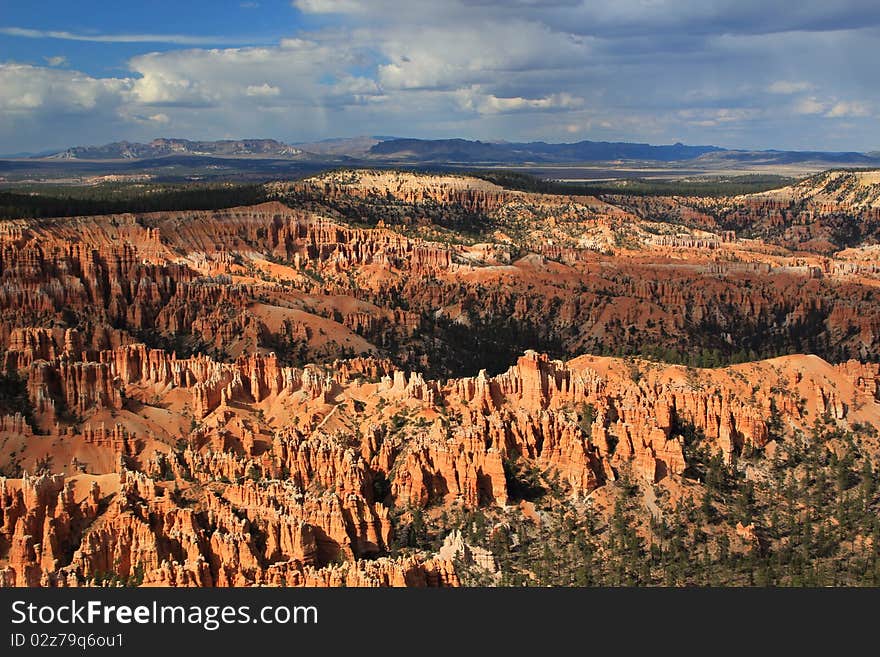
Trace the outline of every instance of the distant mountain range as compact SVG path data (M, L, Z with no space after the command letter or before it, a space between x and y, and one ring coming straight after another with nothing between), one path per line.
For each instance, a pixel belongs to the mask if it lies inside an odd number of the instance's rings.
M367 156L372 148L383 140L394 139L393 137L362 136L350 138L332 138L314 142L296 144L296 147L314 155L325 156L358 158Z
M541 142L519 143L470 141L461 139L437 140L392 139L377 142L366 154L366 159L400 162L448 163L539 164L562 164L594 162L647 161L667 163L681 162L724 164L780 165L813 162L831 166L852 165L877 166L880 162L879 153L799 151L782 151L776 150L754 151L727 149L715 146L693 146L677 143L670 145L653 145L641 143L584 141L573 143L551 143Z
M50 159L73 160L138 160L175 155L185 155L223 157L288 157L301 155L303 151L293 146L271 139L258 139L203 141L194 141L183 139L159 138L145 144L125 141L115 142L101 146L78 146L46 156Z
M880 165L880 153L803 151L783 151L773 150L755 151L727 150L723 149L712 153L708 153L697 158L696 162L703 164L713 164L722 165L726 163L734 164L777 165L811 163L817 163L832 166L845 166L849 165L874 166Z
M659 146L639 143L582 141L575 143L551 143L541 142L519 143L470 141L461 139L435 140L405 139L394 139L380 142L370 148L368 156L374 159L407 159L426 162L488 162L511 163L531 162L554 163L600 161L634 160L660 161L665 162L690 160L706 154L725 150L714 146L687 146L679 143Z
M707 145L655 145L625 142L583 141L572 143L527 142L489 142L460 139L431 140L375 136L350 137L292 145L272 139L256 139L205 141L163 138L144 143L122 141L99 146L80 146L49 154L45 153L32 157L45 160L108 161L118 160L135 161L177 156L220 158L290 159L337 164L381 163L390 164L536 164L541 165L598 162L654 162L667 163L688 162L718 166L742 164L767 165L799 164L807 162L836 166L851 165L880 166L879 153L763 150L759 151L736 150Z

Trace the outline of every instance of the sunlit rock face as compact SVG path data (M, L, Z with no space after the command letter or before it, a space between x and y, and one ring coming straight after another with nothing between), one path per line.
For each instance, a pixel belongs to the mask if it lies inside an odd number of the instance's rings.
M512 192L472 178L349 171L270 187L280 201L229 210L10 221L0 223L0 340L3 368L0 429L0 583L9 586L155 585L169 586L456 586L456 558L498 565L458 534L435 552L407 547L400 518L482 508L503 512L522 502L516 473L533 472L556 499L587 501L625 476L684 495L691 491L688 469L692 441L727 465L756 452L773 453L779 430L810 430L818 418L836 427L880 427L880 327L875 291L880 276L866 243L828 252L812 224L799 233L780 197L628 200L546 196ZM822 218L848 203L868 227L876 206L799 190L779 194L800 194ZM769 226L788 221L790 230L741 239L742 226ZM643 353L654 358L598 356L596 352ZM699 356L702 368L664 363ZM737 220L722 221L719 212L728 206Z

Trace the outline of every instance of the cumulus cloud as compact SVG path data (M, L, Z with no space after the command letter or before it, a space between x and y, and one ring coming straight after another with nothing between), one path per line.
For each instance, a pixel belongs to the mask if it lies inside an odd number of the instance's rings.
M589 45L580 40L574 40L553 32L543 25L513 20L504 23L492 24L460 25L454 31L448 27L430 27L418 29L387 29L378 46L389 62L378 67L378 78L383 86L398 89L452 89L479 83L487 84L507 81L519 75L529 75L537 71L573 69L584 62L589 53Z
M598 139L704 143L752 148L867 149L880 147L880 132L873 121L880 94L873 54L880 25L880 4L855 0L832 3L806 0L795 5L754 0L683 0L679 2L626 0L610 3L586 3L574 0L409 0L294 0L291 4L301 13L324 16L315 23L329 26L311 31L293 29L273 43L235 45L200 35L88 35L9 28L18 37L143 41L162 36L172 48L133 56L117 73L85 74L57 68L65 63L47 59L47 68L8 63L0 73L0 113L15 120L0 121L0 135L11 142L54 129L53 141L64 142L114 127L115 134L128 138L171 125L177 133L200 138L261 135L296 140L355 134L399 134L416 136L522 140ZM62 115L81 119L52 120Z
M456 92L462 108L482 114L496 114L555 110L560 111L584 107L584 99L573 96L567 93L554 94L549 96L537 98L509 97L499 97L493 94L485 94L474 88Z
M354 96L378 92L375 81L351 75L348 70L356 61L354 53L336 49L335 45L304 39L290 39L275 47L265 47L174 51L149 54L133 58L128 65L138 76L131 87L134 102L146 105L174 107L228 107L234 110L247 111L251 103L271 101L289 106L304 105L319 105L325 108L357 102Z
M871 107L867 102L830 99L818 99L813 96L800 99L795 105L795 113L802 115L819 115L829 118L866 118L872 115Z
M9 63L0 65L0 143L22 150L62 147L74 144L103 142L118 129L122 135L130 123L121 116L133 81L128 78L97 78L72 70Z
M868 117L872 114L869 106L865 103L855 101L851 102L843 101L835 103L827 113L826 116L833 118L850 117Z
M60 70L21 64L0 64L0 109L4 112L26 112L30 115L51 112L72 113L91 112L95 109L118 106L122 101L123 95L131 86L131 79L107 78L96 78L74 71Z

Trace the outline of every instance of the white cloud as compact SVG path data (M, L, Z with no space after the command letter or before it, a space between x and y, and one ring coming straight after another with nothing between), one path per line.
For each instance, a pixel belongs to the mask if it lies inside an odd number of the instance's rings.
M293 140L356 134L391 134L509 140L567 138L704 143L743 147L878 148L880 133L869 117L880 102L878 71L870 54L876 49L876 30L847 28L880 24L880 7L804 0L796 12L767 5L766 0L683 0L677 3L624 0L612 3L585 3L574 0L297 0L291 4L307 14L332 14L329 28L293 31L275 43L228 48L233 37L142 34L88 34L3 27L0 33L29 38L138 43L161 42L187 47L140 54L128 60L125 72L84 74L50 67L0 70L0 136L9 151L34 135L59 145L97 134L100 141L154 134L159 125L172 125L176 134L200 138L264 135ZM866 134L846 145L834 143L828 126L840 127L843 116ZM22 143L20 150L37 150L31 143Z
M35 115L42 112L59 111L67 113L89 112L98 108L114 107L119 105L125 92L131 87L131 80L123 78L94 78L75 71L60 70L21 64L0 64L0 111L7 112L26 111Z
M167 71L146 69L139 70L143 76L135 81L130 95L138 104L201 107L214 105L214 98L209 90L199 82L188 79Z
M125 129L131 125L121 116L132 81L127 78L97 78L72 70L16 64L0 64L0 143L22 150L36 150L110 141L107 137L117 134L126 135Z
M139 104L158 106L205 107L225 107L232 111L245 111L254 103L270 102L291 105L336 106L355 101L352 94L376 93L376 82L349 75L346 69L356 61L349 50L312 40L287 40L279 47L263 47L220 49L199 49L147 54L133 58L128 65L139 76L132 86L132 99Z
M278 96L280 93L280 87L269 85L267 82L260 85L248 85L246 89L246 96L271 97Z
M858 101L842 101L834 99L826 100L820 100L815 97L809 97L796 102L794 109L796 114L805 115L820 115L829 118L861 118L870 117L872 113L869 103Z
M369 11L369 4L365 2L360 2L357 0L294 0L291 4L300 10L306 13L322 14L323 13L363 13Z
M56 67L65 65L67 62L67 58L64 56L52 56L48 57L43 57L49 66Z
M851 102L841 101L834 104L825 116L832 118L851 117L867 117L871 115L871 111L868 105L865 103L855 101Z
M474 23L451 27L443 25L410 29L390 29L374 36L389 63L378 66L378 80L385 88L406 89L453 89L475 84L489 84L508 81L521 75L542 71L577 69L590 55L590 47L587 42L567 38L537 23L510 20L502 23Z
M584 106L584 99L573 96L567 93L554 94L546 97L536 98L510 97L499 97L493 94L485 94L476 89L467 89L456 92L460 105L465 109L486 115L520 112L576 109Z
M714 127L726 124L739 123L756 119L761 115L761 111L754 108L712 108L710 109L688 109L679 111L678 116L689 124L700 127Z
M810 82L798 82L782 80L774 82L767 87L768 93L788 95L813 89L813 86Z
M828 107L827 103L819 101L816 97L808 97L797 101L794 106L794 113L802 115L816 115L824 113Z

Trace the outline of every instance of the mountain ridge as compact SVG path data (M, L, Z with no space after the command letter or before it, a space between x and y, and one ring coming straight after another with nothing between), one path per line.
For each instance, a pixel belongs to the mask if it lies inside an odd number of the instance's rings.
M689 145L680 143L656 145L639 142L582 141L554 143L542 141L520 142L470 140L459 138L433 140L382 136L357 136L291 144L274 139L234 139L203 141L174 138L158 138L146 143L121 141L100 145L71 147L57 152L32 155L29 159L85 161L135 161L182 155L195 157L305 159L332 162L440 163L507 164L569 164L589 162L613 162L642 161L672 164L680 162L709 163L718 166L743 164L778 165L810 163L865 166L880 165L880 153L732 149L711 145Z
M235 157L248 156L279 156L288 157L303 154L302 150L274 139L254 139L199 141L176 138L157 138L148 143L122 141L96 146L76 146L48 155L45 159L78 160L138 160L173 155L198 155Z
M369 155L378 158L392 158L396 155L412 153L425 159L434 160L452 157L466 161L485 160L512 161L541 161L552 162L603 161L624 159L668 161L688 160L705 154L725 150L715 146L689 146L679 143L671 145L652 145L644 143L628 142L583 141L572 143L524 142L488 142L459 139L438 140L396 139L379 142L370 149Z

